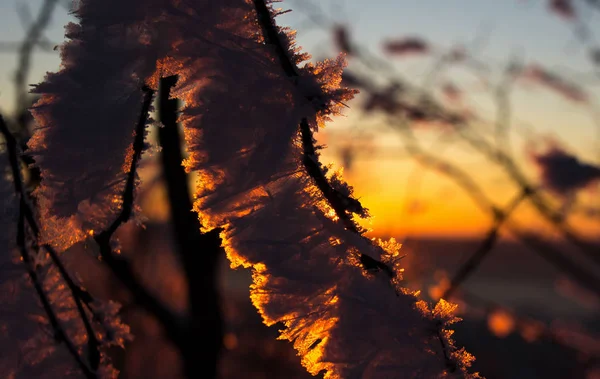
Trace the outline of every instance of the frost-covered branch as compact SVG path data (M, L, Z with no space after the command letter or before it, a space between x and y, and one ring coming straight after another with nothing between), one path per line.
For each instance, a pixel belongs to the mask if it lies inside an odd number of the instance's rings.
M313 180L337 216L348 230L362 236L362 232L350 215L351 213L366 214L365 210L357 199L343 194L331 186L326 177L322 165L319 161L317 152L314 144L315 140L307 118L301 118L300 127L303 151L303 164L307 172ZM285 74L297 84L301 79L298 68L291 60L280 39L280 34L271 16L270 10L264 0L253 0L265 42L275 49L279 62ZM395 275L393 270L383 262L361 252L360 258L365 270L384 270L392 279ZM308 102L315 105L318 113L320 106L325 106L327 102L323 93L319 92L304 96Z
M359 202L349 196L345 198L338 196L337 191L331 187L327 180L319 162L314 145L314 140L308 119L304 117L300 122L300 129L304 154L303 163L308 175L313 179L317 187L337 216L343 223L346 229L362 238L362 233L349 215L353 212L360 213L366 213ZM253 0L265 42L273 47L283 70L289 79L293 80L297 87L299 82L303 79L297 66L293 63L282 39L286 40L287 36L279 31L272 18L271 11L264 0ZM448 320L439 319L435 324L434 330L441 347L447 370L452 374L458 370L462 376L466 374L464 363L456 354L452 341L448 339L448 335L444 328ZM359 251L361 264L365 270L383 270L394 284L397 275L392 268L367 254ZM333 112L327 109L331 101L324 93L312 90L309 94L303 93L305 99L315 107L316 114L314 117L316 125L319 112ZM309 346L308 351L313 349L323 341L319 339ZM440 310L437 306L431 313L435 320ZM397 289L397 295L406 294ZM358 211L351 209L358 204ZM301 93L307 89L299 87ZM335 375L336 369L329 373ZM371 241L365 241L367 246ZM288 45L288 40L284 43Z
M186 170L199 172L194 207L201 221L184 226L203 229L210 255L218 250L219 232L232 267L253 268L252 300L266 324L285 323L281 337L293 341L305 367L314 375L325 369L327 378L358 377L465 377L473 356L454 346L448 326L457 321L453 306L441 300L433 309L402 285L399 246L394 240L386 241L367 239L352 217L368 215L338 173L329 174L319 161L312 134L342 108L355 92L341 86L343 59L299 66L310 57L295 46L293 31L275 26L270 3L239 0L181 2L158 0L147 7L126 6L123 12L114 12L115 1L86 0L75 10L81 24L68 26L69 42L63 46L63 68L35 88L42 95L33 112L41 126L30 144L43 174L42 186L37 194L54 224L46 230L47 240L64 247L93 235L101 250L102 259L148 311L156 315L188 365L199 353L186 347L201 326L194 320L179 321L138 284L127 262L113 253L110 239L120 225L131 218L138 158L141 154L149 94L146 90L142 115L134 126L143 82L155 91L163 80L178 74L179 79L171 94L183 102L179 120L183 127L188 156L183 162ZM190 285L214 278L204 274L203 252L186 250L182 258ZM73 225L73 236L55 235L61 225ZM65 148L82 159L63 165ZM198 316L198 299L191 299L191 316ZM107 148L92 154L100 136ZM186 213L182 201L173 212ZM182 157L162 157L176 164ZM167 128L176 122L170 116Z
M355 199L349 196L344 196L338 191L331 187L323 171L314 147L314 140L313 135L307 120L303 119L300 123L300 129L302 137L303 149L304 153L303 162L306 171L311 177L336 214L339 219L342 220L347 230L359 235L363 235L357 224L349 217L347 212L354 205L354 209L358 209L360 213L365 212L361 204ZM365 270L381 270L387 274L390 278L394 278L396 274L388 265L368 255L361 253L360 260L362 265Z

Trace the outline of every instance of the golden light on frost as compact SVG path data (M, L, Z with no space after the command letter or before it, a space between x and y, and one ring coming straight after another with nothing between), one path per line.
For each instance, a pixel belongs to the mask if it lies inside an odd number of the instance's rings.
M432 314L437 319L446 321L450 323L455 322L460 320L454 316L459 305L452 303L448 302L444 299L440 299L434 308Z
M227 232L223 231L220 236L222 240L222 246L225 250L226 256L230 263L230 267L233 269L240 267L247 268L254 267L255 270L265 270L265 266L262 264L258 264L254 265L250 262L232 246L231 240L227 236Z
M134 153L135 153L133 145L133 143L131 143L127 148L123 163L121 167L121 171L126 174L130 171L133 160Z

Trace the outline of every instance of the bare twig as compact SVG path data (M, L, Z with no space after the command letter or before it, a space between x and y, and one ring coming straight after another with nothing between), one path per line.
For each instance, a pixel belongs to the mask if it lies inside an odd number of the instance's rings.
M449 288L443 294L441 298L448 299L456 290L479 266L483 260L492 250L498 238L500 229L505 221L506 221L521 202L529 196L529 191L523 191L511 201L511 202L504 210L496 212L493 225L490 229L485 238L481 243L479 247L459 269L451 280Z
M57 341L62 341L65 345L70 354L75 360L87 379L97 379L97 375L83 360L79 353L77 348L68 336L66 332L60 323L47 295L44 290L40 279L27 250L25 232L25 224L23 208L25 207L25 203L22 199L20 202L20 209L18 222L17 245L31 281L41 302Z
M562 234L564 238L575 246L592 261L600 266L600 255L598 252L599 247L595 244L589 242L580 236L576 231L564 218L561 214L553 209L532 186L522 171L510 156L506 152L496 148L483 138L474 134L472 129L469 134L464 128L455 128L472 147L487 157L490 161L494 162L507 173L510 179L521 188L529 188L531 191L529 199L541 216L553 224L556 229Z
M17 65L17 71L15 75L16 106L19 110L27 107L27 97L28 93L27 76L30 70L31 62L31 54L36 45L38 45L42 39L43 33L50 21L54 9L58 3L58 0L45 0L36 19L29 28L26 36L19 48L19 61Z
M114 253L110 242L113 235L122 224L128 221L133 211L135 182L137 174L137 165L143 151L146 124L154 93L150 88L144 87L145 96L135 132L133 144L133 154L122 197L121 211L107 229L95 235L94 239L99 247L101 257L115 275L133 295L137 303L156 317L165 329L168 336L175 341L181 341L182 333L179 319L141 284L129 262Z
M440 112L445 112L438 106L434 106L432 111L440 114L432 116L446 121L455 126L455 132L486 157L501 166L524 193L528 193L527 197L536 207L541 215L553 223L570 242L577 246L591 258L595 260L600 260L596 247L582 239L569 225L564 222L563 218L546 203L518 167L509 153L493 146L483 137L469 134L474 132L464 120L458 119L454 120ZM491 201L483 190L468 173L455 165L430 153L421 147L408 123L418 110L399 102L400 109L404 109L406 114L390 114L389 120L402 133L405 150L424 166L432 168L453 180L472 198L478 207L496 217L499 210ZM600 284L595 275L580 267L562 252L552 247L547 250L541 247L549 245L544 243L538 238L533 238L531 234L524 233L511 223L505 226L514 236L523 237L522 242L532 249L560 270L565 271L575 280L585 281L584 285L600 296ZM371 85L362 86L363 91L368 93L376 90Z
M584 240L564 219L560 213L556 211L544 201L537 191L533 191L534 187L518 167L508 151L500 148L503 144L496 148L483 138L471 136L469 132L474 134L474 128L469 128L462 118L450 120L442 115L442 119L445 119L456 126L455 130L473 147L493 162L497 163L522 190L532 190L529 198L541 216L552 223L567 241L578 247L586 256L600 265L600 257L597 246ZM500 100L499 105L501 116L497 120L497 133L504 136L507 132L508 115L503 112L509 105L506 97L510 88L510 67L504 72L507 76L503 84L496 94ZM391 64L386 71L386 75L392 77L396 83L401 76ZM361 50L360 54L354 55L357 59L369 62L377 57L371 58L367 50ZM413 88L402 81L405 91L420 93L421 91ZM472 186L465 181L462 175L460 180L472 191ZM482 203L476 198L481 198L480 193L472 192L477 202ZM436 165L443 167L445 161L437 159ZM405 109L410 113L414 113L415 109ZM367 87L366 91L373 90ZM419 154L420 159L423 154Z
M559 250L544 242L532 234L521 231L514 223L508 223L506 220L504 223L507 230L544 259L577 281L600 297L600 281L594 274L579 266ZM499 210L476 183L468 173L456 166L442 160L421 148L416 139L411 138L410 142L407 142L406 150L415 155L416 159L425 166L434 169L454 182L463 189L479 208L493 215L498 214ZM526 187L527 193L531 194L534 189ZM402 127L404 131L410 129Z
M93 370L97 369L100 360L99 343L86 313L83 308L82 301L88 303L93 299L90 294L75 283L67 271L59 257L57 252L48 244L41 246L47 251L56 267L57 267L61 276L66 283L72 295L75 304L88 336L88 351L90 363ZM15 190L21 200L22 204L19 210L23 213L24 218L36 239L40 232L40 229L34 216L34 213L27 201L27 195L24 191L24 186L20 174L20 164L18 160L18 149L16 140L0 116L0 131L6 140L7 148L10 159Z
M508 153L510 148L510 142L509 137L511 128L512 112L510 98L510 93L514 79L514 70L515 64L512 59L504 70L501 80L495 91L495 95L497 106L497 110L495 130L495 137L497 146L501 149Z
M21 47L22 42L14 41L16 42L10 41L0 41L0 53L12 54L19 51ZM58 44L46 41L38 41L37 46L42 53L47 53L56 54L54 48Z
M84 324L88 338L89 356L91 369L83 362L76 349L60 325L37 276L36 268L32 266L25 240L25 220L37 239L39 228L34 218L32 209L29 207L21 176L17 141L9 130L1 114L0 116L0 132L4 137L10 165L15 193L19 200L19 217L17 241L23 260L27 267L28 272L52 326L55 332L66 345L86 375L91 378L97 377L93 372L98 366L100 354L98 349L99 345L86 313L81 304L81 289L75 285L53 249L46 247L51 256L54 263L59 269L61 276L67 283L70 289L81 319Z

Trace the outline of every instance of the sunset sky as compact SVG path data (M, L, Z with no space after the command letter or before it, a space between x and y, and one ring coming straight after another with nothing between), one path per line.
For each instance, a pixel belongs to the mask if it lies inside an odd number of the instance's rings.
M307 16L310 9L305 0L286 0L281 6L293 8L295 12L281 17L279 22L298 29L298 43L316 58L336 56L330 30L323 23L335 22L349 25L354 38L377 55L385 57L381 48L383 40L417 35L433 43L439 50L459 44L469 45L478 38L483 41L477 57L500 70L516 52L528 63L535 62L586 83L594 104L600 93L600 80L590 81L583 75L592 72L586 50L577 42L570 25L548 11L546 1L500 0L319 0L323 18L316 20ZM374 154L360 154L351 170L345 170L345 176L374 216L371 226L380 234L390 234L402 238L418 235L466 236L479 234L487 228L490 222L454 184L424 170L402 155L397 133L380 130L373 141L365 139L358 142L373 149ZM515 125L532 124L541 134L559 137L571 151L576 151L582 159L598 162L598 129L589 106L569 102L550 92L534 86L521 86L513 92ZM508 202L516 191L498 171L490 168L490 163L451 147L442 154L457 161L485 185L486 191L501 204ZM370 119L363 119L351 103L346 115L327 127L318 138L330 148L324 154L324 160L340 164L339 152L345 138L358 128L380 128L382 124ZM2 0L0 4L0 42L20 41L24 29L15 10L27 3L35 16L41 0ZM10 114L13 106L12 76L17 59L14 52L0 52L0 111ZM411 57L399 61L390 59L407 80L418 83L431 68L431 58ZM36 54L29 83L39 83L46 71L55 71L59 66L58 52L43 52ZM464 83L472 93L469 106L487 111L490 120L494 117L490 95L465 79ZM71 20L64 8L59 7L45 37L54 43L63 42L63 25ZM523 141L516 137L515 153L524 157ZM533 220L532 211L523 209L520 220ZM585 224L588 231L597 232L598 224ZM422 135L425 141L435 136L437 132ZM525 165L527 172L534 174L532 165ZM600 25L593 17L587 23ZM600 28L596 27L596 34L600 36Z

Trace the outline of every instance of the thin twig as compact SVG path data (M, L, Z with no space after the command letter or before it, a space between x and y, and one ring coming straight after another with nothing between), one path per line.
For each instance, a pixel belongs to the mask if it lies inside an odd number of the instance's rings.
M450 285L441 298L448 299L469 276L474 273L483 261L486 256L491 252L498 239L500 229L504 223L510 216L521 202L525 200L529 195L529 191L522 191L504 210L496 212L493 225L490 229L485 238L481 243L479 247L459 269L451 280Z
M555 211L541 196L532 186L522 171L507 153L494 147L483 138L475 135L466 133L463 128L457 128L457 130L472 147L483 154L489 159L494 162L507 173L510 179L521 188L529 188L531 192L529 199L539 214L547 220L562 234L564 238L575 246L593 262L600 265L600 254L598 254L599 247L595 244L588 242L578 234L559 212Z
M29 28L27 34L19 49L19 61L17 67L17 71L15 74L15 79L16 101L17 109L23 109L26 107L27 87L27 76L30 70L31 62L31 55L33 50L40 42L43 33L51 20L52 13L59 0L45 0L34 23Z
M88 358L92 369L97 370L100 363L100 343L96 336L90 321L86 313L82 303L84 301L88 304L90 304L91 296L88 292L84 290L78 285L72 279L56 253L49 245L44 245L44 247L48 252L53 262L58 269L61 276L65 281L71 293L76 306L77 310L84 325L88 339Z
M55 250L48 243L41 246L47 251L56 267L57 267L61 276L66 283L72 295L75 304L88 337L88 351L90 363L93 370L97 369L100 360L99 343L86 312L83 308L82 301L89 304L92 300L91 295L74 282ZM15 190L22 202L21 211L23 214L24 218L36 239L40 233L40 229L35 219L33 211L27 201L27 195L24 191L24 187L23 182L20 176L17 141L7 127L0 115L0 131L5 138L11 166L13 179Z
M456 124L456 129L465 139L469 143L485 156L498 164L508 173L510 178L523 190L528 190L533 189L533 186L517 166L507 151L502 150L491 146L484 138L471 138L464 132L467 130L473 132L472 128L464 128L465 124L458 118L452 124ZM530 200L535 207L539 214L554 225L564 237L568 241L579 248L585 255L596 263L600 264L600 254L598 254L598 246L584 240L570 225L566 223L563 217L545 202L537 192L532 190ZM398 82L398 77L401 77L394 66L386 65L387 69L383 72L395 82ZM360 54L354 56L366 64L374 59L381 60L376 57L371 57L367 50L363 49ZM421 91L416 89L403 80L402 84L406 91L420 93ZM500 119L497 125L503 124L507 121ZM502 129L506 129L505 124L497 127ZM442 164L445 162L439 159L436 164ZM500 92L508 91L508 86ZM408 112L412 112L412 109L407 109ZM474 193L476 197L480 197L478 194ZM369 91L373 89L363 88ZM501 133L507 132L502 130ZM508 71L505 75L509 75Z
M98 234L97 239L102 240L110 240L119 227L128 221L133 213L135 184L137 176L137 165L143 152L145 144L145 130L148 117L154 94L154 91L147 87L144 87L145 96L135 132L135 136L132 146L133 150L133 154L122 197L121 211L107 229Z
M0 41L0 53L5 53L12 54L19 50L21 46L22 42L6 41ZM38 51L45 53L57 54L54 48L57 44L55 43L51 43L43 41L38 41L37 46L40 50Z
M394 114L389 117L391 123L397 125L397 130L402 132L405 150L424 166L434 169L458 184L475 203L481 209L495 217L499 210L469 173L459 167L428 152L420 145L411 128L406 117ZM559 227L567 239L578 246L590 255L594 252L594 246L584 241L566 224L562 218L546 204L516 165L508 153L494 148L482 137L466 139L470 137L459 124L455 129L467 141L495 162L499 162L519 186L521 191L525 192L529 198L543 215ZM594 274L579 266L563 253L554 248L546 249L542 247L547 245L535 238L531 234L522 232L513 224L507 224L506 228L514 235L522 238L522 242L543 258L600 296L600 282ZM369 93L374 89L367 86L362 89ZM600 259L596 254L595 259Z
M133 210L135 185L137 174L137 165L144 149L145 132L147 120L154 95L154 91L147 87L144 87L145 96L136 128L133 144L133 154L122 197L121 211L107 229L93 236L99 247L100 255L116 277L122 282L133 295L136 302L156 317L163 327L168 336L175 342L182 341L181 321L141 284L129 262L116 254L111 247L111 239L113 235L121 225L129 220Z
M144 86L145 95L135 132L133 144L133 154L122 197L121 211L115 219L106 230L94 235L94 239L98 245L102 259L114 274L132 294L137 303L157 318L165 330L168 337L176 344L185 339L180 319L142 285L129 262L115 253L112 248L110 242L113 235L121 225L129 220L133 211L135 183L137 175L137 165L144 149L144 143L147 120L154 95L154 90Z
M87 379L97 379L95 372L85 363L79 354L78 349L70 339L60 323L47 295L44 290L40 279L34 267L26 247L25 230L24 209L26 205L22 199L20 202L20 209L18 221L17 242L21 256L31 281L41 302L57 341L62 341L65 345L70 354L75 360Z
M47 297L42 288L38 289L37 286L42 286L37 277L37 274L31 264L25 243L25 220L36 237L39 235L39 230L31 209L27 202L27 198L21 176L17 141L9 130L1 114L0 117L0 132L4 137L10 165L15 193L19 200L19 215L18 236L17 240L23 260L28 267L29 275L34 285L46 312L56 333L58 333L64 341L69 351L73 354L73 348L72 343L68 338L58 323L51 320L57 316L51 306L48 302ZM98 367L100 354L98 349L99 345L86 313L81 304L80 293L62 264L55 251L51 248L47 249L51 256L53 261L58 268L62 277L67 283L71 291L73 299L77 307L81 319L85 327L88 338L89 355L91 370L84 364L83 371L87 370L91 373L91 377L95 377L92 371ZM81 359L75 348L76 360L80 363Z
M577 281L600 297L600 281L594 274L579 266L559 250L554 248L548 244L544 243L537 237L530 233L523 232L513 223L509 223L505 221L505 228L533 251L560 270L564 272L573 279ZM416 156L417 160L425 166L436 170L453 181L464 190L466 194L470 197L479 208L494 215L498 212L498 209L471 177L467 172L448 162L445 162L421 148L416 139L412 139L405 149ZM533 193L533 189L526 187L529 194Z
M511 61L504 70L501 80L494 93L497 105L496 110L497 114L496 118L495 133L495 137L497 146L507 152L509 152L510 146L510 139L509 139L512 121L512 109L510 99L510 93L514 79L513 67L516 65Z

